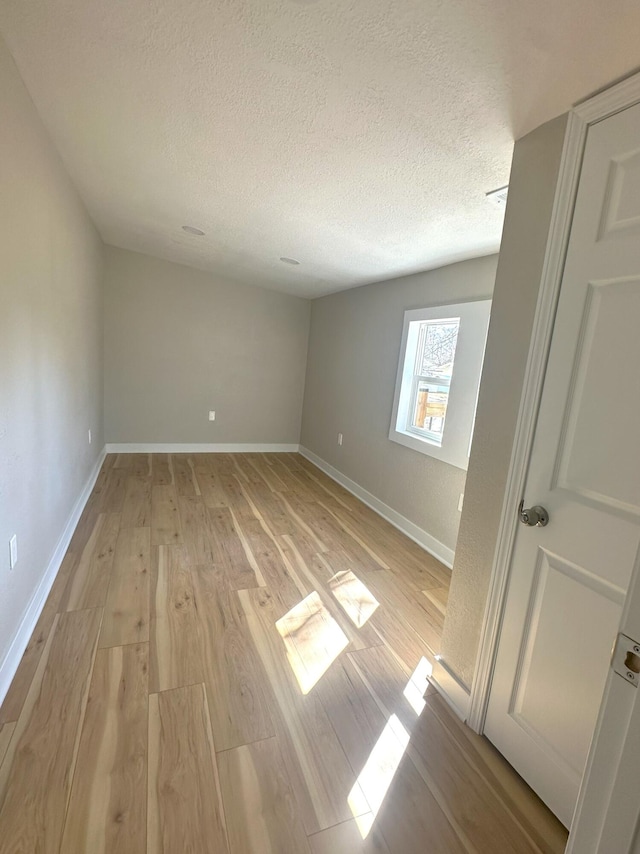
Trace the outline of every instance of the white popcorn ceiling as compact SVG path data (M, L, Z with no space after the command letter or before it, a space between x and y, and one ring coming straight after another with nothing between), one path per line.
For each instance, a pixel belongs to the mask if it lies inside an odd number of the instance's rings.
M484 200L485 193L507 183L513 140L569 108L576 101L633 69L640 61L640 4L632 0L247 0L1 0L0 27L38 109L105 242L209 270L225 278L312 297L498 250L503 214ZM204 238L184 233L185 223L205 230ZM301 261L299 266L282 264L281 255Z

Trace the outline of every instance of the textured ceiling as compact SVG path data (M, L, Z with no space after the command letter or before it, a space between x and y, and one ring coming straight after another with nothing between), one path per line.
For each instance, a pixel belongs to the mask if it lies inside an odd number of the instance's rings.
M305 296L314 296L497 250L502 216L484 200L485 192L507 183L513 140L632 68L639 62L640 4L631 0L259 0L1 0L0 27L38 108L105 242L207 269L226 277ZM204 238L183 233L183 223L202 228ZM300 267L281 264L279 256L298 258Z

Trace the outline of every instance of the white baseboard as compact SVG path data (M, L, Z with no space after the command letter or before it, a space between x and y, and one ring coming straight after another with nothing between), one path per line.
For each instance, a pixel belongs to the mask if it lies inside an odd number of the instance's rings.
M428 679L434 686L438 692L463 722L467 719L469 709L470 697L470 693L441 659L436 661L431 675Z
M299 446L299 453L311 462L368 506L448 567L452 568L455 554L454 550L450 549L431 535L406 518L331 465L303 446Z
M107 443L106 448L106 453L240 453L294 453L299 451L299 444L282 444L248 443L244 444L224 443Z
M24 616L7 652L0 664L0 706L8 691L48 596L83 510L92 491L106 455L106 449L103 448L74 506L42 578L30 601Z

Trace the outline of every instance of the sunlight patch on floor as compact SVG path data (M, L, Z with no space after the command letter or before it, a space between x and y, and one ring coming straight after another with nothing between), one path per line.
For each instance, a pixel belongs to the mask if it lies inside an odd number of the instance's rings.
M424 696L429 685L429 679L434 668L426 658L422 657L409 680L403 692L404 696L418 716L422 713L426 704Z
M348 797L348 803L363 839L367 837L394 777L409 742L409 734L395 714L389 718L364 767L357 779Z
M348 644L348 639L338 624L328 612L318 593L314 591L275 623L276 627L284 642L288 659L303 694L307 694L314 686Z
M340 571L329 582L329 586L333 594L345 612L356 626L361 629L379 606L378 602L363 582L358 579L352 571Z

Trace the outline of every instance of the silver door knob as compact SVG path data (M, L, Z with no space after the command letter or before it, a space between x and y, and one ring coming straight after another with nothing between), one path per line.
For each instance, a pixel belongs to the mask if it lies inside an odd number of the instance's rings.
M545 508L539 505L536 505L530 508L524 508L524 499L520 503L518 511L520 521L527 526L532 526L543 527L547 525L549 520L549 515Z

